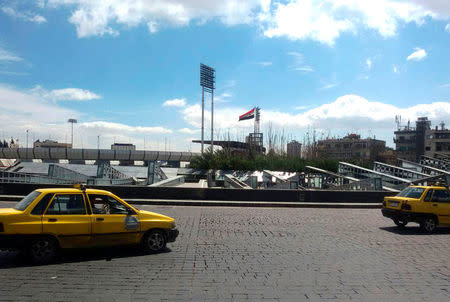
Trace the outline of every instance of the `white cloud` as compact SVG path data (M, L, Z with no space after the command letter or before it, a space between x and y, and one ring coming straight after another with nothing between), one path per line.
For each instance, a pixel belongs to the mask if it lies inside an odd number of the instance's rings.
M224 92L214 97L214 103L227 103L231 102L232 93Z
M367 58L366 61L366 65L369 70L371 70L372 66L372 60L369 58Z
M80 124L81 127L88 129L96 130L99 132L106 131L104 132L112 131L117 132L115 131L124 132L134 133L151 134L167 134L172 133L172 130L162 127L153 127L131 126L119 123L110 122L102 121L95 121L93 122L85 122Z
M448 23L445 28L446 31L450 33L450 23Z
M356 33L361 29L374 30L384 37L390 37L395 35L402 24L409 23L423 24L429 18L440 20L450 19L450 2L441 0L281 0L219 0L215 1L203 0L104 0L100 1L84 0L47 0L47 7L53 8L62 7L69 7L71 11L69 21L76 26L78 37L82 38L91 36L118 35L121 29L144 25L153 33L167 26L177 27L188 26L192 24L202 25L212 20L218 20L228 26L240 24L247 24L259 26L266 37L286 37L293 40L302 40L309 39L333 46L336 39L344 32Z
M4 12L4 13L12 17L16 18L35 23L45 23L47 22L46 18L40 15L31 13L29 12L22 12L18 11L11 7L7 7L5 6L0 9Z
M127 27L133 27L144 23L152 33L164 26L188 26L193 19L201 23L206 22L214 18L219 19L223 24L230 25L250 23L255 15L254 10L260 7L260 0L249 0L245 1L237 0L216 1L198 0L156 0L152 1L142 0L104 0L100 1L82 0L49 0L47 5L51 7L66 6L72 7L72 14L68 21L76 26L78 38L99 35L101 36L107 34L116 35L120 32L112 27L123 25Z
M24 72L16 72L12 71L0 70L0 74L6 75L17 76L24 76L29 75L28 73Z
M53 122L64 121L70 116L78 117L80 115L74 111L58 106L41 98L38 96L24 92L19 91L12 88L0 85L0 111L22 115L26 119L27 115L36 120L48 122L53 121ZM26 124L27 122L22 119L18 119Z
M178 132L185 134L193 135L194 134L198 133L199 131L198 129L182 128L183 129L179 129Z
M311 66L307 65L306 65L299 67L295 67L294 70L306 73L310 72L314 72L314 70Z
M344 95L329 103L299 113L285 112L274 110L261 110L261 120L263 128L271 124L279 129L284 129L297 133L309 127L314 127L318 129L329 129L347 131L354 129L362 129L369 130L376 134L386 130L389 136L385 139L391 140L395 126L394 120L396 115L401 115L404 119L414 121L420 116L427 116L434 122L450 120L450 102L436 102L428 104L420 104L408 107L400 107L385 103L368 100L358 95ZM253 125L253 120L238 122L239 115L246 112L248 108L229 107L215 110L214 122L217 129L244 129L251 132ZM201 108L199 104L186 107L181 113L185 121L190 125L197 128L201 127ZM206 126L210 122L209 117L211 112L205 111L205 118ZM299 106L299 110L307 109L303 106Z
M186 102L185 98L177 98L170 100L166 100L163 104L164 107L184 107L186 106Z
M270 16L266 18L268 21L266 26L264 26L264 35L268 37L286 37L292 40L299 40L310 39L332 45L337 37L339 37L341 31L347 31L352 29L353 25L348 19L337 20L328 10L333 7L329 3L310 0L300 1L296 1L291 1L285 4L281 3L277 3L275 11L269 12Z
M54 101L64 101L68 100L77 101L86 101L96 99L100 99L101 96L92 92L88 90L76 88L71 88L55 89L50 91L44 90L41 86L37 86L31 90L31 92L40 96L45 99L48 99Z
M302 111L306 109L311 108L311 105L299 105L301 106L297 106L293 109L297 110Z
M340 84L338 83L330 83L326 84L319 89L323 90L327 90L338 86Z
M0 62L16 62L24 60L20 57L0 47Z
M399 68L395 65L392 66L393 73L397 74L400 73Z
M66 88L64 89L58 89L50 91L49 95L51 99L58 100L68 100L83 101L96 99L100 99L102 97L88 90L81 89L77 88Z
M262 62L257 62L256 64L260 65L264 67L271 66L272 64L273 63L268 61L264 61Z
M412 60L413 61L420 61L426 58L427 56L427 54L425 50L420 48L414 48L414 52L409 55L406 60L408 61Z
M423 24L427 17L436 18L441 17L439 4L434 10L429 8L424 3L396 0L292 0L287 2L277 2L273 11L266 12L262 19L266 21L263 26L265 35L269 37L286 37L293 40L300 40L311 39L332 46L337 38L343 33L348 32L356 33L359 28L374 30L384 37L390 37L396 34L399 24L413 22L419 25ZM443 2L440 6L446 6Z
M70 125L66 122L70 118L78 119L78 124L75 124L74 139L75 147L97 148L97 136L101 135L101 148L108 148L114 141L135 143L142 149L146 137L146 147L154 150L162 148L165 136L172 135L172 130L162 126L133 126L107 121L94 121L83 122L83 120L90 119L85 113L66 108L39 94L32 91L21 91L15 88L6 86L0 84L0 139L19 138L23 147L26 141L26 130L30 131L29 144L34 139L45 139L49 138L64 142L70 141ZM185 147L172 141L172 148L176 150L185 150Z
M314 70L311 66L303 64L305 60L303 54L298 52L292 51L290 52L286 53L293 58L293 63L290 68L293 70L302 72L304 73L313 72Z

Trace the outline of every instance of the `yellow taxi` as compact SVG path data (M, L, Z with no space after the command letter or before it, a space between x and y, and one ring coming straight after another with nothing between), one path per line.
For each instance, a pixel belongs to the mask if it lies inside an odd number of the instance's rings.
M385 197L383 202L382 213L385 217L391 218L398 227L403 227L410 222L415 222L420 224L421 229L426 232L431 233L435 231L438 225L450 225L450 192L447 186L437 184L430 186L410 186L400 192L397 196L389 197Z
M107 191L94 189L87 189L82 186L71 188L41 189L33 191L13 207L0 209L0 248L18 248L26 250L34 262L41 263L47 263L53 260L58 253L59 249L110 246L132 244L139 244L147 252L158 252L164 250L167 242L174 242L179 233L175 226L174 219L157 213L136 209L115 195Z

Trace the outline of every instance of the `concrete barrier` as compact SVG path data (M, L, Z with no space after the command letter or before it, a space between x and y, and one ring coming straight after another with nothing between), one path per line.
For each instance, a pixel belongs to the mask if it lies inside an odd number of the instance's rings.
M240 189L204 188L151 187L136 186L91 186L94 188L110 191L122 198L129 199L166 199L189 200L213 200L236 201L262 201L285 202L305 202L346 203L382 203L384 196L396 195L392 192L368 191L347 191L313 190L304 191L292 190L280 190L260 189L256 190ZM11 183L7 184L0 184L0 195L26 195L30 192L39 188L60 187L71 187L66 185L45 185Z

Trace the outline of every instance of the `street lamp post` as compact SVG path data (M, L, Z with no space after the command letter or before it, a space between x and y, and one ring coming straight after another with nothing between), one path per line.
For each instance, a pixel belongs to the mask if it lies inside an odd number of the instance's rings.
M71 123L71 146L73 149L73 124L78 122L77 121L76 119L69 119L68 122Z
M28 143L29 129L27 129L26 132L26 155L28 159Z

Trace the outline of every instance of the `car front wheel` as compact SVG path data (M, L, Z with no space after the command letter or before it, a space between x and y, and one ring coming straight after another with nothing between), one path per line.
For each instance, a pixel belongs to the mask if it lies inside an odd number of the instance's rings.
M426 217L420 224L421 229L428 233L432 233L436 230L437 226L437 222L435 218L433 217Z
M142 242L142 246L144 250L148 253L152 253L164 251L166 247L166 239L165 235L162 231L158 230L153 230L151 231L150 231L143 237Z
M58 244L55 239L48 237L38 237L32 241L29 247L29 254L33 262L37 264L46 264L54 261L58 253Z

